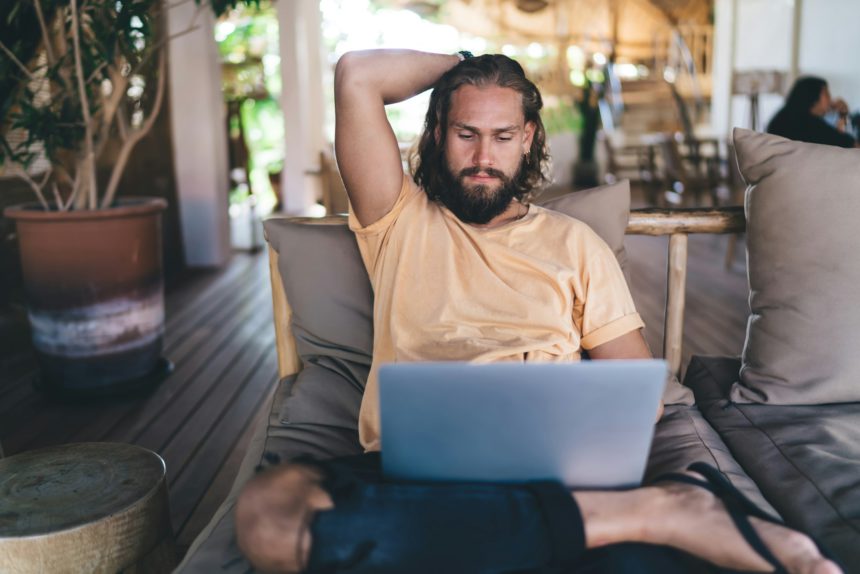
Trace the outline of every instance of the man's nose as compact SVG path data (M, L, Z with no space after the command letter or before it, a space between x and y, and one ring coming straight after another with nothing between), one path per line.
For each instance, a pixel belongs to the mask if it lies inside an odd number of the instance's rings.
M484 139L479 141L474 158L474 162L478 167L490 166L494 164L493 160L491 146L491 142Z

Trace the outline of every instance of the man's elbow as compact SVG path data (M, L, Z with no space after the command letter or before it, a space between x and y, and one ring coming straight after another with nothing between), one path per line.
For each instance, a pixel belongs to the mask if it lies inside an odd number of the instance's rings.
M361 72L361 68L364 62L361 53L353 51L346 53L339 58L335 68L334 80L335 94L341 94L355 85L363 75Z

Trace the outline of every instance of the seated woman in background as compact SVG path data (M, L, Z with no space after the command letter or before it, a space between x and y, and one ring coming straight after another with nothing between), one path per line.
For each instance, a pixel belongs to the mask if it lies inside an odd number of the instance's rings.
M845 132L849 107L843 99L832 99L826 81L817 77L808 76L799 78L792 87L785 104L770 121L766 130L772 134L799 141L831 145L849 148L859 146L853 135ZM832 110L839 114L839 119L835 127L825 121L822 117Z

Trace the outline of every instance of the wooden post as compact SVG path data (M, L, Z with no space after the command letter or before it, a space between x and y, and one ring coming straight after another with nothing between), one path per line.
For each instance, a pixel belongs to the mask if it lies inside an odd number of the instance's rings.
M278 253L269 245L269 265L276 339L276 343L279 371L279 377L283 378L297 372L301 369L301 361L298 355L290 326L292 311L286 296L278 264Z
M676 377L680 375L682 355L683 322L684 318L688 236L682 232L670 235L669 244L667 282L667 297L664 326L663 356L669 365L671 371Z

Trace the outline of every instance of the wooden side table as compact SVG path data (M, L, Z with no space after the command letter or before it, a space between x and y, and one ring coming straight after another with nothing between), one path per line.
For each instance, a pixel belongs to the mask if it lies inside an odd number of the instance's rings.
M170 571L177 565L167 497L165 463L158 454L134 445L114 443L82 443L42 449L0 459L0 573L66 572L157 573Z

